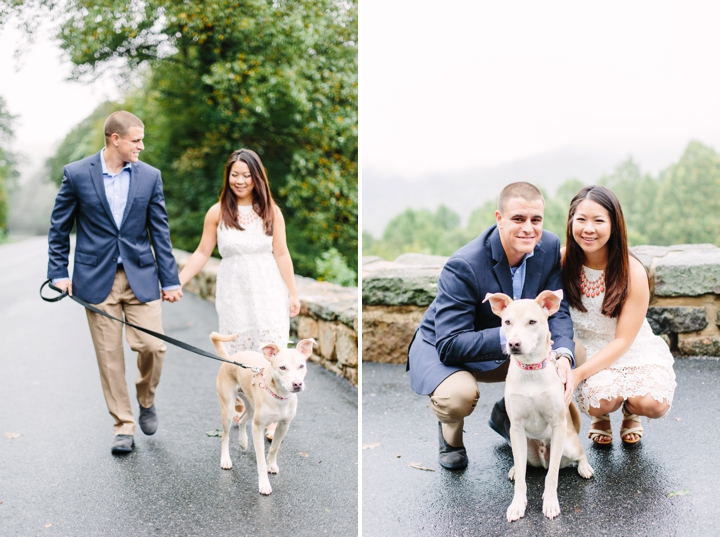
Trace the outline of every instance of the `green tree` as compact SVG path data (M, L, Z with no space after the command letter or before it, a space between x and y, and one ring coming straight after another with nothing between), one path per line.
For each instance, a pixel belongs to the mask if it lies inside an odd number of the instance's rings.
M17 156L10 149L10 145L13 139L13 124L15 117L7 111L5 99L0 95L0 238L4 238L7 233L7 224L9 208L8 197L9 199L9 191L12 187L19 174L16 168L17 164Z
M617 166L613 173L599 179L598 184L605 186L614 192L620 202L626 222L628 237L628 241L631 245L648 244L648 227L654 219L654 212L653 207L655 203L659 185L657 180L648 174L643 174L638 164L634 162L631 157Z
M125 62L125 77L130 80L142 73L142 87L129 94L122 105L145 121L147 146L143 159L162 170L174 245L192 251L200 238L204 214L217 199L225 159L239 146L257 150L267 168L273 192L286 217L289 247L298 273L313 275L317 269L316 260L335 249L348 267L357 267L357 94L357 2L329 0L280 1L252 0L216 0L199 3L153 0L138 2L68 0L61 5L41 0L28 0L25 5L44 4L60 19L58 39L74 65L74 76L82 81Z
M651 222L648 226L648 241L652 244L660 245L706 243L720 244L718 233L720 224L720 154L697 141L691 141L678 162L671 166L661 174L654 204L647 214Z
M117 103L107 102L98 106L90 115L75 126L65 137L53 156L46 161L48 172L50 179L59 185L62 180L64 165L82 159L95 153L105 145L103 127L106 119L111 113L123 108Z
M384 259L391 260L395 259L397 256L397 252L388 248L384 242L380 239L376 239L373 235L366 231L363 231L362 236L362 256L378 256Z
M459 227L461 222L458 214L441 204L434 212L428 209L408 209L393 218L387 225L380 240L376 240L366 232L363 236L363 255L377 255L391 260L403 253L412 252L439 255L450 255L468 241L468 235L467 231Z
M480 208L473 210L469 217L467 228L468 236L472 238L477 236L490 226L496 224L496 219L494 214L497 209L497 200L491 200L484 203Z
M579 179L570 179L561 184L553 197L549 197L544 191L543 193L546 203L544 218L543 229L553 232L560 237L561 243L565 243L566 227L569 207L572 199L584 185Z
M383 233L382 240L385 247L393 253L393 258L403 253L410 251L421 253L433 253L425 242L425 238L431 237L437 230L433 229L432 223L433 213L427 209L407 209L393 218L387 225Z

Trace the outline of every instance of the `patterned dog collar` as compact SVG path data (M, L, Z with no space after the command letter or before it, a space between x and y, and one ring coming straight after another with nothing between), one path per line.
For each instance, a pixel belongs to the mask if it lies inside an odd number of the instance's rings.
M521 369L529 371L532 370L537 370L542 369L546 367L549 359L554 361L555 357L555 352L551 351L548 356L541 362L529 364L524 364L515 359L515 362Z
M268 388L265 383L263 378L261 376L261 380L259 382L259 386L264 389L273 397L280 400L285 400L289 399L293 396L292 395L287 397L282 397L277 394Z

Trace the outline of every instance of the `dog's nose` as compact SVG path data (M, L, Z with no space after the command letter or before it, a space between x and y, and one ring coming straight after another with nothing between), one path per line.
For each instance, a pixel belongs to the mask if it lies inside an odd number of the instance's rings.
M509 349L511 353L515 352L516 353L520 351L521 346L521 342L519 341L514 341L508 340L507 344Z
M295 391L299 391L303 389L303 382L294 382L292 383L293 387L294 392Z

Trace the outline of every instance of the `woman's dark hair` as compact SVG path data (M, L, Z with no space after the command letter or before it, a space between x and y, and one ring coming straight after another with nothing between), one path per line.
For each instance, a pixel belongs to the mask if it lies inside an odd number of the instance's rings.
M272 236L273 230L274 203L271 193L265 169L259 157L254 151L247 149L240 149L233 152L226 163L224 173L224 180L220 200L222 222L228 227L243 230L238 221L238 212L237 199L229 184L230 171L235 162L241 161L247 164L253 181L252 204L254 211L259 215L263 222L263 228L266 235Z
M590 200L602 206L609 213L611 233L607 243L608 261L605 270L605 293L601 311L603 315L613 318L618 317L629 294L630 254L627 242L626 224L619 201L613 192L606 187L594 185L582 188L571 202L566 227L566 247L563 258L562 273L565 293L570 306L585 313L586 309L582 304L582 291L580 285L580 275L585 257L584 252L573 236L573 222L578 205L585 200Z

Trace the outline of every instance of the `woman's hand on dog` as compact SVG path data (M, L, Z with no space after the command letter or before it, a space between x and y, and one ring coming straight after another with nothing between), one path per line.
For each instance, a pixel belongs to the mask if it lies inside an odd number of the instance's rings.
M557 371L560 378L564 385L564 400L566 405L569 405L572 400L575 386L575 378L571 368L569 359L563 356L558 359L557 364Z

